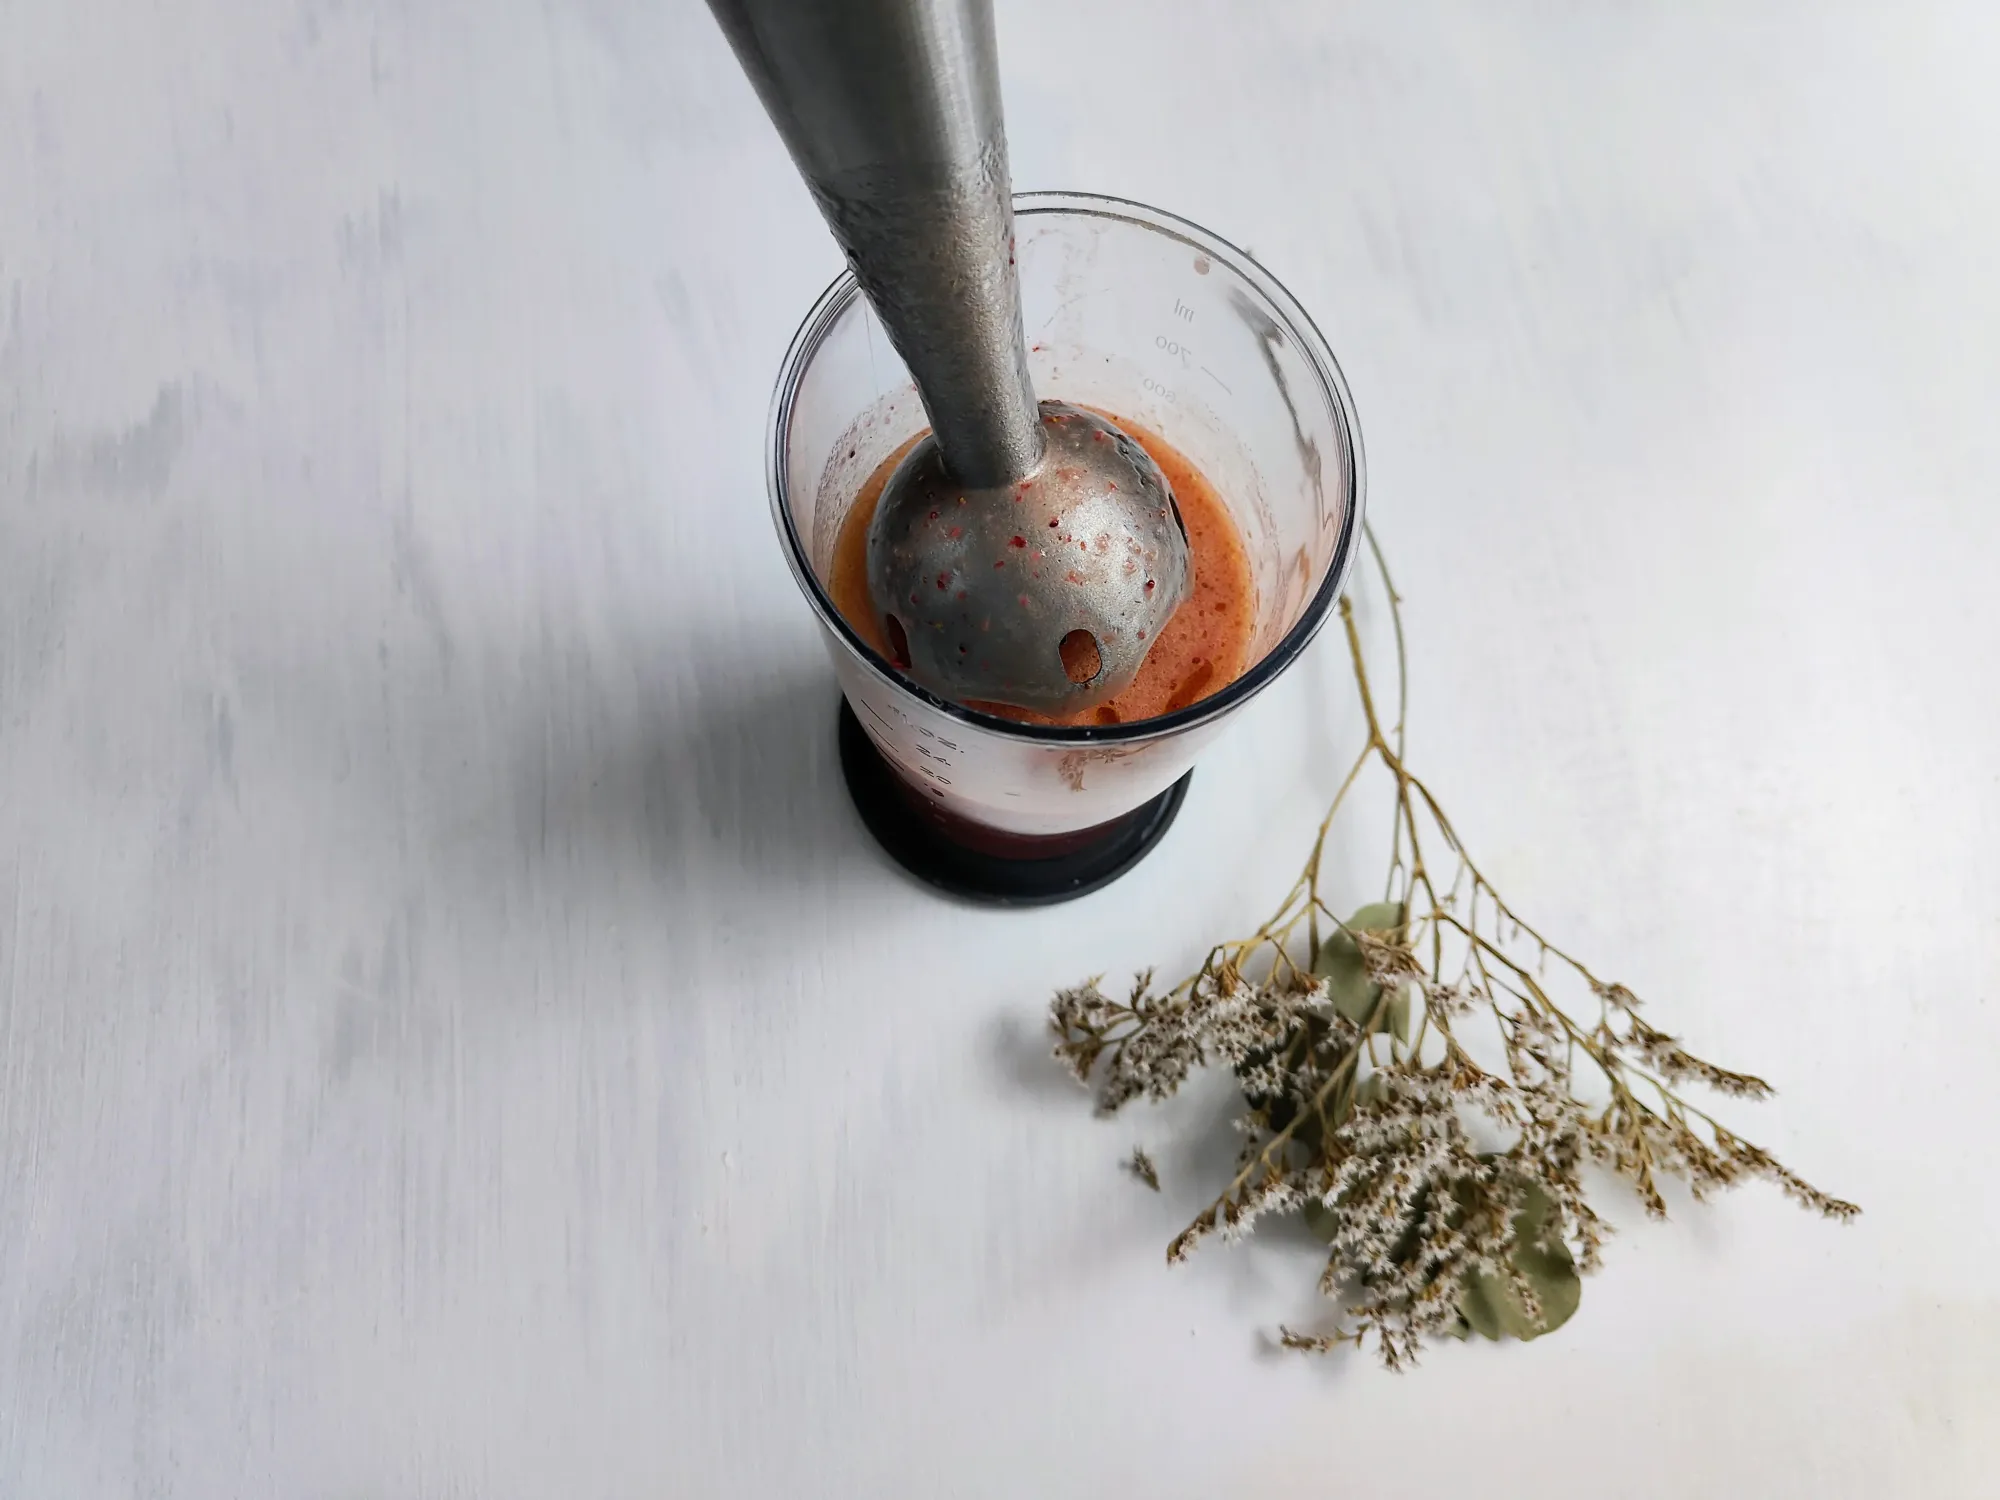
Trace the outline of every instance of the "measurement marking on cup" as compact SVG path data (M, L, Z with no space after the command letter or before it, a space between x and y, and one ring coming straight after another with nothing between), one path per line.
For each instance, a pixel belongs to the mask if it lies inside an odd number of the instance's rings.
M888 705L901 725L894 723L871 703L864 700L859 704L883 729L886 742L879 747L893 759L924 775L941 786L952 786L952 781L930 765L908 762L903 758L909 732L940 747L935 750L923 742L910 745L923 760L933 762L939 767L950 769L956 764L944 751L959 752L957 743L916 722L897 704Z
M1156 347L1181 361L1183 368L1192 368L1191 359L1193 352L1191 347L1164 334L1158 334L1155 340Z
M1149 377L1142 377L1142 388L1147 391L1159 395L1170 404L1177 403L1177 395L1173 389L1156 381Z
M1200 370L1212 379L1228 393L1233 397L1233 389L1210 369L1203 365Z
M1194 321L1195 315L1194 309L1184 305L1177 297L1174 307L1174 314L1183 321L1190 322Z

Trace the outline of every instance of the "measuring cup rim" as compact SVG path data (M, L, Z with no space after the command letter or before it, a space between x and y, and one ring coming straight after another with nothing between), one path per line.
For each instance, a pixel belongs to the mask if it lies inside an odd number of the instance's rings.
M943 715L982 731L1025 742L1064 746L1141 743L1169 736L1227 714L1269 685L1303 652L1331 616L1356 561L1366 502L1365 463L1357 414L1345 378L1322 333L1296 297L1248 252L1188 219L1134 200L1067 190L1041 190L1014 194L1016 217L1050 214L1116 219L1177 238L1199 252L1223 261L1253 286L1299 340L1321 390L1345 434L1351 461L1347 503L1333 557L1319 589L1278 643L1231 683L1209 696L1168 714L1113 725L1053 726L1026 724L964 707L934 693L897 672L862 640L834 605L814 570L786 499L791 479L785 438L805 368L831 328L861 292L851 270L840 273L812 305L785 353L771 404L766 434L767 484L772 511L793 575L822 621L861 664L890 687L913 695Z

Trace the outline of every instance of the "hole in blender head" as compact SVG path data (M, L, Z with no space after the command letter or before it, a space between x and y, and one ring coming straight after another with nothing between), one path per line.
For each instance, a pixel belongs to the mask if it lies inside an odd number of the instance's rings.
M1083 685L1095 680L1102 669L1102 655L1098 642L1088 630L1078 629L1067 633L1059 643L1058 651L1066 676L1072 683Z
M888 656L892 665L900 670L907 670L911 663L906 631L899 619L894 614L886 614L884 617L888 648Z

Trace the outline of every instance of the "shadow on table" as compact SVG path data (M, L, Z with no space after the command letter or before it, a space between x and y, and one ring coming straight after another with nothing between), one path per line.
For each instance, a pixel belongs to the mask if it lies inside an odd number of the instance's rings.
M850 805L839 771L835 736L839 688L818 662L709 692L669 715L644 716L612 738L576 738L557 750L519 744L509 774L520 858L530 875L579 866L628 877L641 871L676 910L661 915L742 908L770 912L773 903L824 892L874 853Z
M292 658L258 682L259 710L282 718L286 777L305 783L344 826L341 843L375 872L378 892L401 891L386 919L407 926L445 922L494 990L526 993L588 975L595 985L627 965L637 984L691 986L698 974L723 975L739 991L796 959L796 913L838 923L844 887L883 863L850 804L837 764L838 688L822 656L759 640L728 647L695 642L674 659L640 650L586 652L580 643L543 641L526 650L461 646L447 667L392 661L386 690L366 681L366 668L349 658L321 665ZM606 935L625 955L612 970Z

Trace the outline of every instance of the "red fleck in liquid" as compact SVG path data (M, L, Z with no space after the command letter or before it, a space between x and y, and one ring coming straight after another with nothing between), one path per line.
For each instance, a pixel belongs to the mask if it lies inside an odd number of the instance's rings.
M1135 721L1178 710L1211 695L1239 677L1249 666L1257 621L1257 594L1241 535L1220 495L1187 459L1158 436L1108 413L1160 466L1179 505L1189 538L1195 589L1154 641L1133 684L1106 704L1060 720L1004 705L978 704L984 710L1021 722L1107 724ZM863 484L842 523L826 585L836 607L861 638L885 660L891 659L884 627L872 607L866 578L867 532L886 481L917 438L889 456ZM1010 538L1010 546L1027 546L1024 538Z

